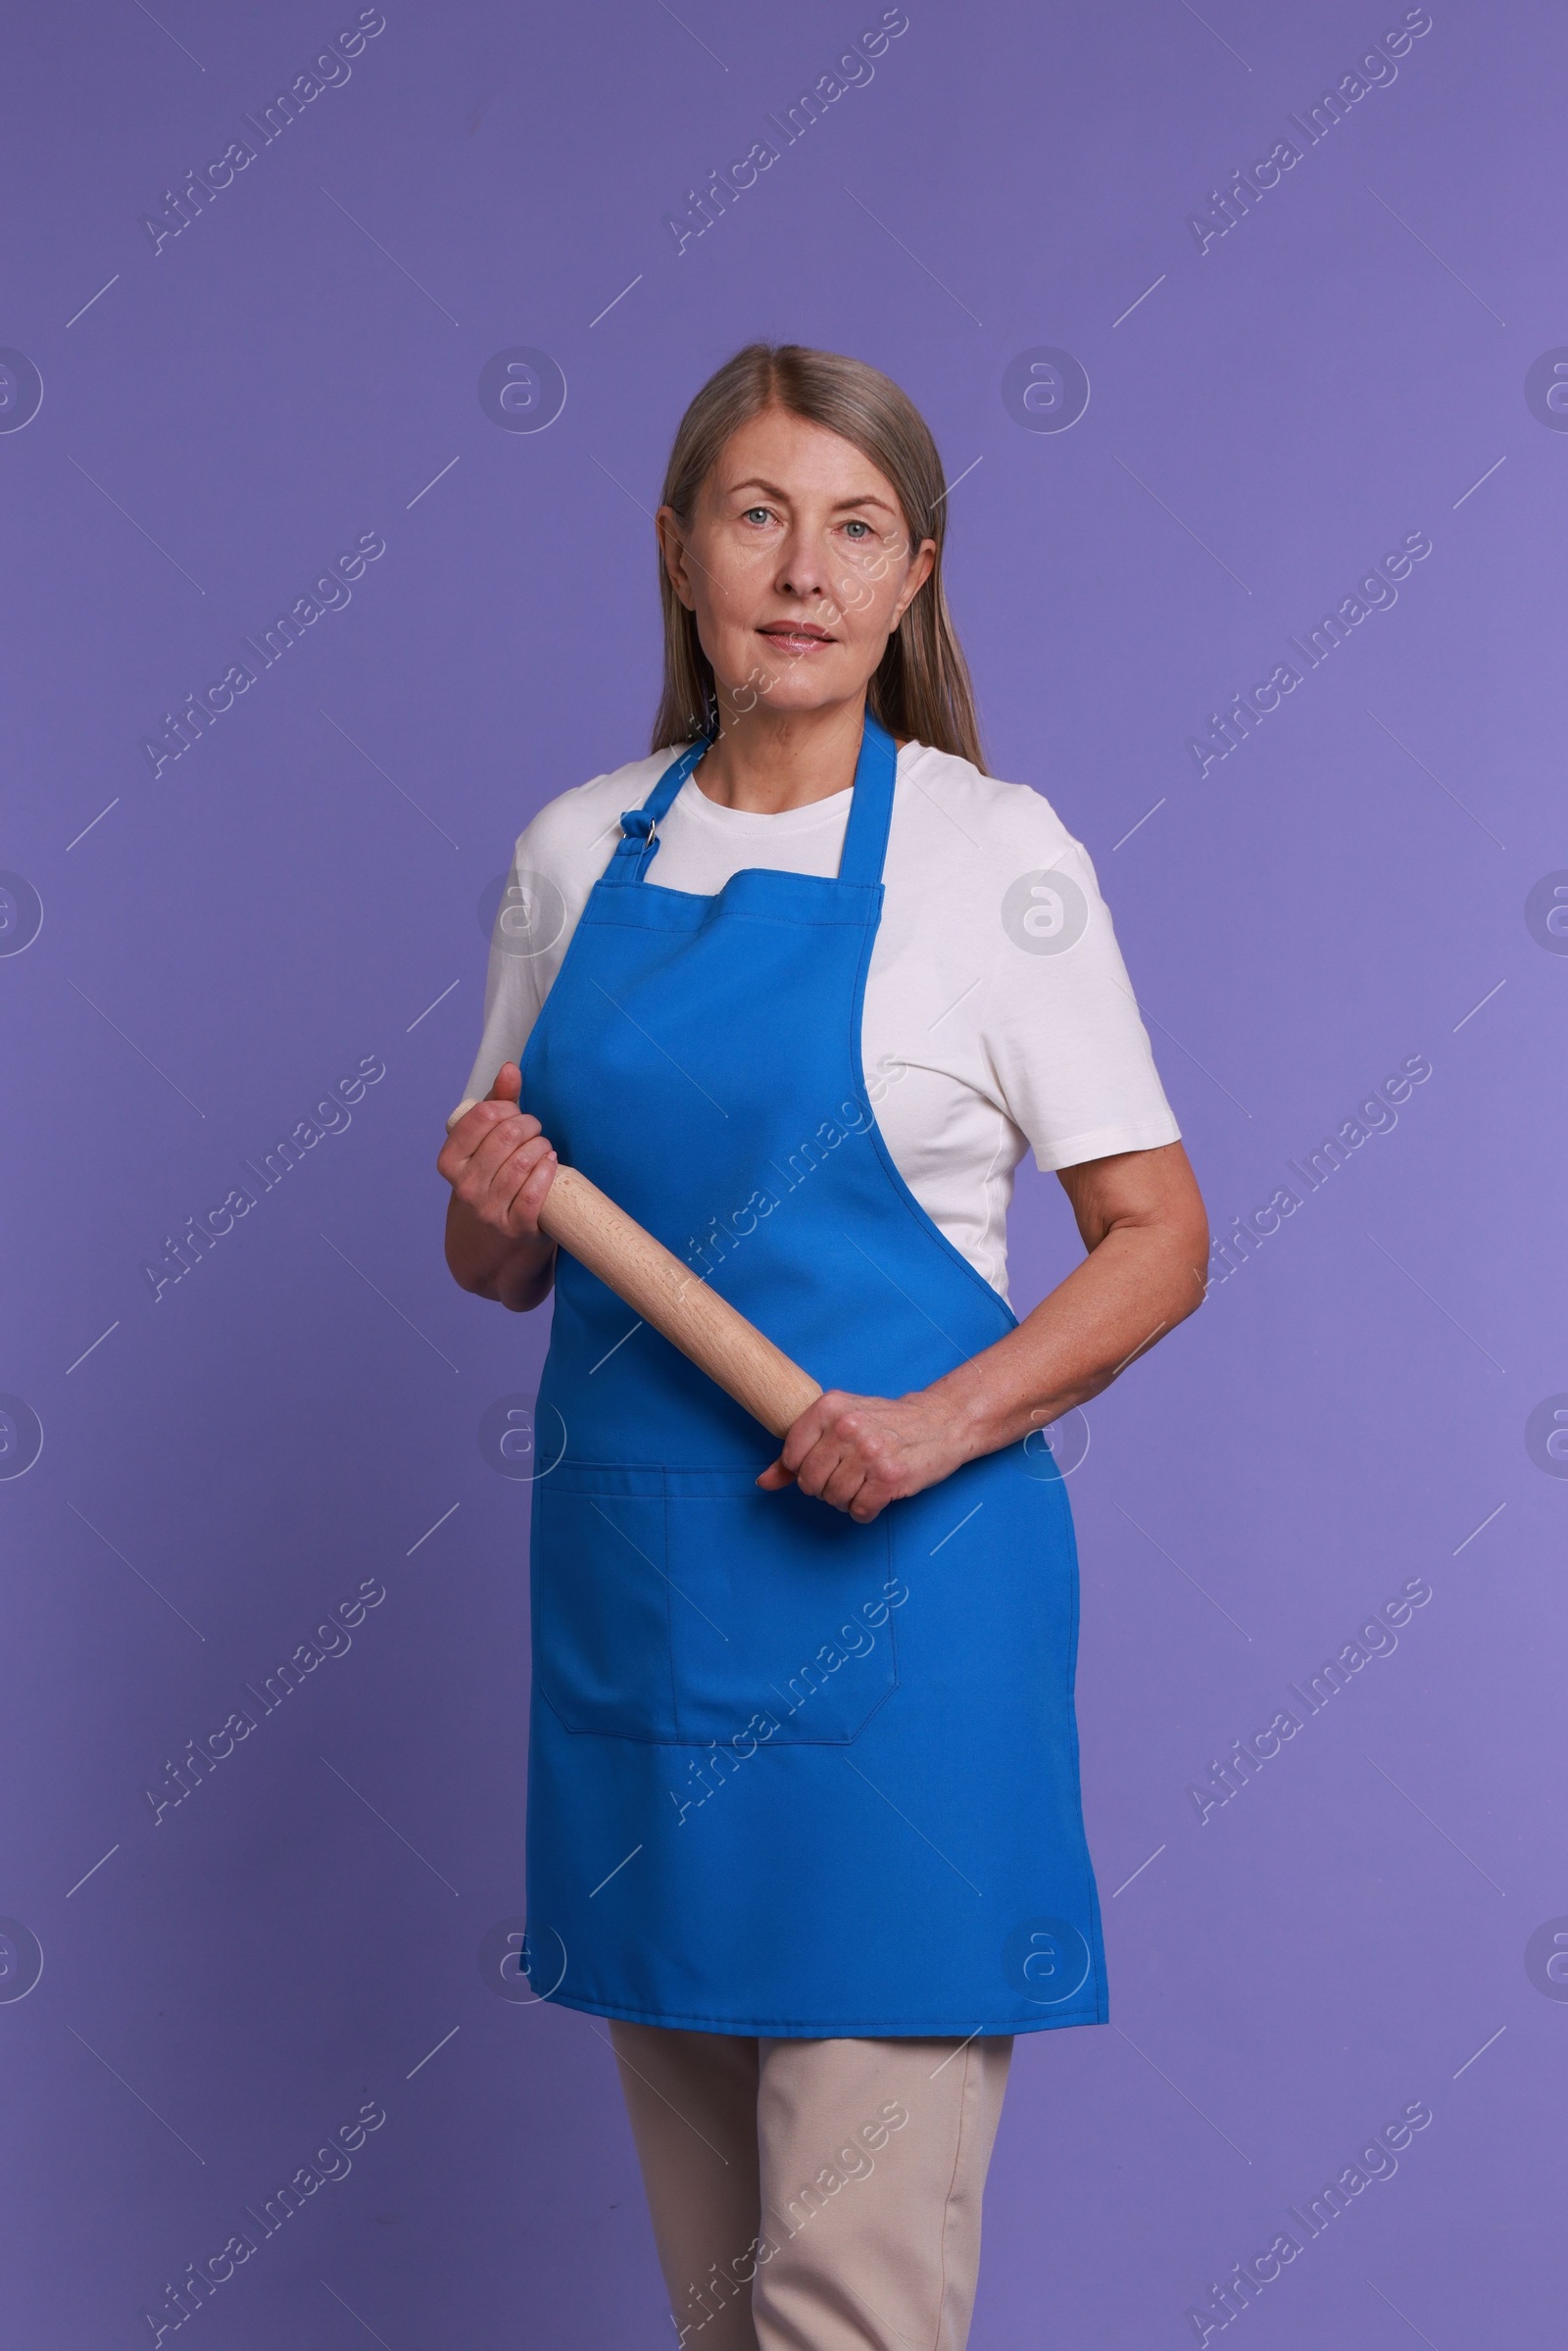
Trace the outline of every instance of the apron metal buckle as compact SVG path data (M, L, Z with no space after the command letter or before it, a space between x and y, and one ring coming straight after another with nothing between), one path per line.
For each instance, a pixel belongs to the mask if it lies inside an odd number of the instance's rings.
M661 845L655 829L656 818L645 807L621 812L620 820L622 839L617 851L617 868L640 882Z

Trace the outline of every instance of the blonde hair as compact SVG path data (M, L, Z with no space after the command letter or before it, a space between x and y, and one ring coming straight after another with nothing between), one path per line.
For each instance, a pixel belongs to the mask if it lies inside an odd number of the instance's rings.
M732 433L771 405L827 428L854 444L896 488L912 553L927 536L935 541L934 567L896 627L867 689L867 708L889 732L963 758L985 771L971 681L947 604L942 577L947 484L934 438L915 405L892 379L862 361L802 345L756 342L738 351L700 389L681 417L666 469L662 500L689 529L700 492ZM690 741L715 724L716 698L712 668L698 638L695 616L675 592L660 553L660 578L664 639L663 685L649 751Z

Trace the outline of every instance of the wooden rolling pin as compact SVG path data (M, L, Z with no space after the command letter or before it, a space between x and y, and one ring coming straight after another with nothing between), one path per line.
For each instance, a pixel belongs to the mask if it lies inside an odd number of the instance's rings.
M538 1218L540 1230L574 1256L776 1437L782 1438L803 1410L823 1392L820 1385L581 1173L559 1163ZM449 1131L473 1103L466 1101L447 1119Z

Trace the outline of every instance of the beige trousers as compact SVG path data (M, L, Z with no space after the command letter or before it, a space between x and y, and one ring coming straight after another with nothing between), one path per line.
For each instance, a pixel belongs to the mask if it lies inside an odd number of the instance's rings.
M610 2028L681 2351L961 2351L967 2338L978 2272L982 2195L1011 2056L1011 2035L957 2039L752 2037L612 2022Z

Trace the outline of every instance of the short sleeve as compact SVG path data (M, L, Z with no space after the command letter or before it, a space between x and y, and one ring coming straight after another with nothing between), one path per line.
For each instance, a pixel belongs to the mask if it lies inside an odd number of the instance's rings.
M460 1108L488 1096L499 1069L509 1060L520 1060L550 984L539 955L525 952L530 930L537 928L540 913L536 876L530 872L527 831L518 838L493 927L486 977L481 1038Z
M1037 1165L1046 1172L1119 1152L1157 1148L1181 1139L1156 1070L1151 1045L1091 858L1081 842L1059 835L1045 866L1018 874L1001 901L1003 938L982 1021L983 1043L1010 1116L1033 1150Z
M577 923L618 837L618 810L641 800L653 761L643 761L592 779L545 804L517 838L493 926L486 979L481 1038L463 1100L448 1117L487 1096L503 1063L520 1058L564 959Z

